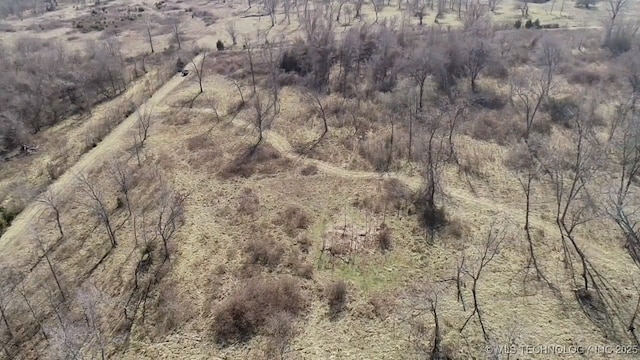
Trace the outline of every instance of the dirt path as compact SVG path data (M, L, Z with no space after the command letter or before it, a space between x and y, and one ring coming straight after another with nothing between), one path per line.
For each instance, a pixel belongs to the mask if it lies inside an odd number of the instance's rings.
M76 174L82 173L94 166L101 166L109 161L112 155L127 148L130 144L129 132L134 128L137 120L137 114L133 113L123 121L93 149L83 155L78 161L53 183L48 187L61 199L69 199L74 190L76 182ZM29 233L37 219L47 210L45 205L35 201L25 208L14 220L10 226L0 239L0 249L12 248L19 245L18 242ZM137 109L141 112L148 108L152 108L156 111L162 107L162 100L186 79L191 78L175 75L162 86L142 105ZM196 64L201 58L200 54L193 60ZM194 66L190 63L189 68Z

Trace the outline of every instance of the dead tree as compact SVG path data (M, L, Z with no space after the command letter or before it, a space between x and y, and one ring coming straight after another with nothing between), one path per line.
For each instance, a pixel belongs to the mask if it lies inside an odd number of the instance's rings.
M57 196L53 190L50 187L46 192L41 195L38 199L39 202L47 206L53 213L56 225L58 229L60 236L64 237L63 229L61 223L61 219L60 202Z
M78 291L77 299L81 306L84 314L89 337L86 341L90 344L96 343L100 356L102 360L106 360L106 347L108 342L104 333L101 327L102 317L100 313L101 301L102 295L95 285L90 284L86 284Z
M465 274L472 278L472 287L471 289L474 307L472 312L467 318L459 330L460 334L464 330L469 321L475 316L476 316L480 325L486 343L489 343L489 337L484 324L483 320L477 292L480 279L483 271L491 262L499 252L502 241L506 238L506 233L504 229L500 230L495 228L495 224L492 224L487 234L487 237L483 244L478 263L471 267L471 269L464 269Z
M112 248L117 246L116 234L111 222L111 218L107 203L102 192L95 183L91 181L87 175L83 174L76 174L76 180L78 184L82 199L78 200L81 205L90 210L93 215L97 217L100 222L104 225Z

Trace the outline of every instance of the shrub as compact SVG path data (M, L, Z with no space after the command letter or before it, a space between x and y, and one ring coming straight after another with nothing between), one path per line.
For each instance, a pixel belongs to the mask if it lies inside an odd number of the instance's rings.
M392 249L392 243L391 232L387 225L383 223L380 230L376 236L376 243L379 249L384 252Z
M218 51L223 51L225 47L224 48L224 43L220 40L219 39L216 43L216 47Z
M299 230L307 229L310 225L310 221L305 211L299 207L295 206L290 206L292 207L287 208L284 212L280 214L280 219L276 222L283 225L285 233L293 238L297 234Z
M224 167L219 175L222 179L227 179L238 176L247 178L257 172L266 173L275 173L279 168L289 165L289 159L283 159L278 151L268 144L263 144L255 150L251 148L242 153L228 165Z
M516 29L520 29L522 26L522 21L519 19L515 21L514 26Z
M533 22L530 20L532 19L528 19L525 24L525 28L527 29L531 29L529 28L533 27Z
M313 175L317 174L318 170L317 166L313 164L311 164L306 166L300 171L301 175L306 176Z
M262 239L256 239L249 242L249 243L245 249L247 256L247 264L254 265L261 265L273 269L279 265L285 251L272 240Z
M506 104L506 100L499 94L495 92L484 90L486 91L469 94L470 102L474 105L484 108L494 110L498 110L503 108Z
M267 334L270 320L282 314L286 314L295 317L306 308L306 303L301 293L299 284L292 278L287 276L274 279L250 279L247 284L224 301L214 312L214 322L212 328L213 335L217 343L224 346L237 341L245 342L258 334Z
M346 309L347 299L347 285L345 281L340 280L330 284L326 289L326 295L329 307L329 315L331 319L335 319L339 315Z
M0 235L9 227L17 215L17 212L12 211L0 206Z
M256 213L259 209L260 202L258 196L253 192L251 188L245 187L238 201L237 212L242 215L252 215Z
M413 198L413 194L411 190L403 183L397 179L389 179L384 182L384 187L386 195L386 202L398 211L406 210L412 202Z
M625 31L616 31L611 34L611 36L605 45L615 56L617 56L630 50L631 50L633 43L633 35Z
M539 19L536 19L532 24L536 29L540 29L541 27Z
M565 97L560 99L550 98L548 102L545 107L549 114L552 121L556 123L564 126L568 128L571 127L571 121L578 112L579 110L579 105L575 101L575 100L569 97Z

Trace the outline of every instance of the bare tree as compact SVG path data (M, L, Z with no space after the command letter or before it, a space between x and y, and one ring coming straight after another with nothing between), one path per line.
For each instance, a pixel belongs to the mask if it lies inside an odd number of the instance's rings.
M206 50L201 53L201 59L199 67L195 62L195 59L192 59L192 64L196 73L199 86L199 94L203 94L203 87L204 69L205 63L207 59L208 53Z
M176 231L182 223L184 219L184 203L188 196L175 191L165 181L159 174L158 178L161 188L161 194L159 197L160 201L158 206L157 215L156 233L161 239L163 243L164 255L164 261L168 261L170 257L169 250L169 242L173 237Z
M279 5L278 0L263 0L263 4L270 18L271 22L271 26L273 27L275 26L276 18L276 12L278 5Z
M413 7L412 5L413 16L417 17L419 20L419 25L421 26L423 25L423 21L427 14L426 9L426 3L422 0L414 0Z
M14 334L8 320L7 313L7 308L13 299L13 293L16 286L19 282L18 275L12 268L4 267L0 269L0 316L10 337L13 338Z
M514 171L525 196L525 221L524 228L527 241L528 258L524 283L526 283L529 274L528 270L533 268L537 281L544 281L549 283L541 268L538 263L538 258L535 251L533 238L531 230L531 210L534 187L534 183L542 174L542 166L538 160L538 149L542 140L532 137L528 141L520 143L516 151L512 152L511 156L508 161L509 165ZM524 174L519 173L524 169Z
M114 161L111 165L111 175L114 182L117 187L119 192L124 196L124 201L128 211L128 216L131 217L132 215L132 208L131 203L130 192L134 185L132 176L131 175L132 170L125 164L118 161Z
M425 46L420 46L412 51L405 63L405 68L407 73L411 78L419 89L418 96L418 109L423 110L423 104L424 92L426 80L430 73L432 64L429 60L428 51Z
M549 153L546 157L550 159L546 168L551 178L556 200L556 222L560 235L563 248L565 266L571 273L575 281L573 257L577 256L582 268L581 273L583 289L588 291L591 285L597 286L594 279L593 268L579 244L575 230L595 217L593 200L589 193L587 186L593 179L595 173L599 167L599 157L602 152L598 145L593 129L595 101L591 100L589 104L580 110L572 119L572 130L570 142L570 147L566 153L559 149L548 149ZM573 160L569 163L565 162L567 157Z
M259 133L258 138L256 143L253 147L253 151L257 150L260 144L262 144L265 129L270 125L268 123L270 118L268 113L271 113L274 103L270 97L266 97L259 93L255 93L253 101L253 108L255 112L254 124Z
M170 23L174 38L176 40L178 47L178 49L181 49L181 41L182 31L181 27L182 23L178 17L177 17L170 19Z
M484 324L482 316L482 312L479 303L478 292L478 285L483 271L491 262L500 251L500 247L506 236L505 230L500 230L495 228L495 224L492 224L487 234L487 237L483 244L478 263L464 270L465 274L471 277L472 281L472 286L471 290L473 299L473 310L459 330L460 334L462 332L470 320L475 316L476 316L480 325L484 338L487 343L489 342L489 337Z
M78 291L77 299L81 306L83 311L89 336L86 342L97 345L101 360L106 360L106 347L108 343L106 336L103 332L101 324L103 319L101 313L101 300L103 296L99 290L92 284L84 284L82 288Z
M316 91L310 90L305 93L305 98L307 103L311 104L314 111L316 115L322 119L323 123L323 132L319 138L315 143L318 143L325 137L328 132L328 127L327 114L325 110L326 109L326 105L320 95Z
M149 16L145 16L144 22L147 36L149 42L151 53L155 52L153 43L152 30L152 24L153 24Z
M140 146L143 147L146 140L148 138L150 126L151 126L153 115L153 105L144 105L136 110L137 118L136 127L137 125L137 136Z
M477 89L476 83L477 79L481 72L488 64L491 60L491 50L490 45L481 40L475 39L474 40L468 49L464 64L470 79L471 88L474 93Z
M513 79L511 84L512 104L514 103L514 95L519 107L515 109L523 114L526 127L523 137L526 139L530 136L536 117L544 99L548 95L549 89L547 86L548 80L547 75L535 70L526 74L524 73L517 74Z
M60 219L61 215L60 206L60 202L55 192L50 188L38 198L39 202L47 206L53 213L56 224L61 237L64 237L64 234Z
M606 29L605 41L605 45L609 44L613 30L616 26L618 21L623 13L628 4L628 0L607 0L607 11L609 15L607 24Z
M112 247L117 246L116 234L111 222L111 218L107 203L102 192L94 182L85 174L76 174L76 180L78 183L80 191L84 198L79 200L79 203L91 211L92 214L97 217L100 222L104 225L110 242Z
M237 44L237 29L235 23L235 21L230 21L226 23L225 28L225 29L227 33L230 37L234 46Z
M25 280L23 279L16 287L17 292L18 292L27 306L33 318L36 322L38 326L38 329L42 334L46 341L48 338L43 326L42 321L35 311L33 306L27 295L27 291L25 287Z
M58 289L63 301L66 301L66 297L64 292L58 275L53 265L49 256L49 251L46 247L44 243L37 232L33 230L33 238L38 248L42 253L42 257L44 257Z

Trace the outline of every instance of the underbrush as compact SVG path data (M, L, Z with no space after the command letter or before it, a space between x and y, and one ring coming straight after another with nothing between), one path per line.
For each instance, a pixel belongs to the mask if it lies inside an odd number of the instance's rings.
M227 298L214 311L214 321L212 327L213 336L218 344L225 346L237 342L246 342L257 334L268 335L274 330L274 326L279 323L278 319L289 318L291 322L307 308L307 301L303 295L299 282L292 277L283 275L276 278L268 279L250 278L245 285Z
M225 179L230 179L235 177L250 178L254 173L265 174L272 174L276 173L280 170L288 167L290 162L288 159L282 157L278 151L270 145L266 144L262 144L257 148L250 147L244 151L229 164L223 168L219 174L220 178Z

